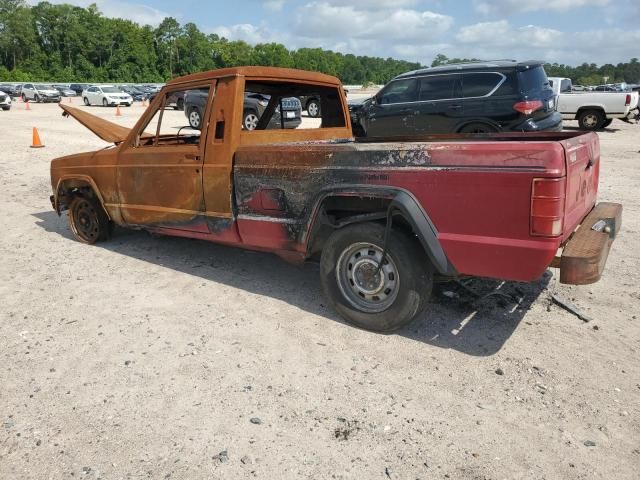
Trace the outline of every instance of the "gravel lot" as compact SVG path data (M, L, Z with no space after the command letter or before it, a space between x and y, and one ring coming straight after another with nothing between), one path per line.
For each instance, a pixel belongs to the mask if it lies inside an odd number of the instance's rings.
M551 271L535 285L504 284L500 291L523 300L519 307L512 299L494 295L474 304L457 285L442 285L436 290L427 314L404 331L386 336L361 331L344 324L326 305L320 294L317 265L293 267L272 256L193 241L118 229L112 241L91 248L72 240L65 220L50 210L49 160L57 156L104 147L104 143L72 119L62 119L58 106L34 104L30 112L20 102L9 112L0 112L3 137L0 164L0 207L4 225L0 243L0 479L92 478L111 479L301 479L637 479L640 462L640 362L639 357L640 273L640 127L616 121L601 135L602 161L600 200L622 201L625 209L623 228L611 254L603 281L588 287L559 286ZM552 291L569 299L594 319L588 324L549 302ZM117 121L131 126L144 109L138 104L123 110ZM30 149L32 125L38 127L46 149ZM495 283L475 280L472 287L489 292ZM114 109L94 107L91 111L114 119Z

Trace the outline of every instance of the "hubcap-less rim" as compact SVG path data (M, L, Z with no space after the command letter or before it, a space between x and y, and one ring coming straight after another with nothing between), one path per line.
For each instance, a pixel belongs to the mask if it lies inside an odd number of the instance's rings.
M94 207L87 200L81 200L74 209L72 215L74 231L77 235L86 241L91 242L96 240L99 234L99 223L97 213Z
M194 128L198 128L200 123L200 116L198 112L196 111L192 111L189 117L191 126Z
M383 250L378 246L368 243L357 243L351 245L343 251L338 261L336 270L337 282L342 294L352 306L365 313L379 313L389 308L394 302L398 294L400 282L397 268L392 258L388 254L383 265L378 273L378 267L382 258Z
M596 115L592 114L589 114L584 117L583 121L583 125L590 128L594 127L597 123L597 119Z
M310 116L315 117L318 115L319 111L319 107L315 102L311 102L308 106L308 113Z
M259 118L255 115L256 114L250 113L245 116L245 122L244 122L246 130L255 130L257 127Z

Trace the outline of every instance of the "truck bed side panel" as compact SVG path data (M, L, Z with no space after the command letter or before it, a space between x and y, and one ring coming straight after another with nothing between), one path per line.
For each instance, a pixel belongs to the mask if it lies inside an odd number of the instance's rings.
M337 143L287 144L240 148L236 154L234 168L235 193L239 230L243 241L257 246L262 241L273 242L273 232L262 234L263 228L256 230L256 222L273 223L280 234L279 243L287 249L306 252L305 234L319 199L331 192L364 196L362 187L369 188L372 196L399 189L410 192L421 204L438 230L438 237L449 259L458 273L526 281L538 278L553 258L562 238L538 238L529 236L532 178L566 176L564 147L560 141L568 136L558 136L551 140L527 141L507 139L499 141L445 141L425 143Z

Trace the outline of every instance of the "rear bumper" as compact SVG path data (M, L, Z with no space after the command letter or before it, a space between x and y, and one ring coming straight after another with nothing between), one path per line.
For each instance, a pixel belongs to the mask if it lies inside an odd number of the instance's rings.
M619 231L621 225L622 205L615 203L598 203L587 216L565 245L560 261L560 283L579 285L595 283L600 279L606 263L611 246Z
M531 118L520 124L510 129L513 131L534 132L539 131L562 131L562 115L558 112L554 112L543 119L537 120Z

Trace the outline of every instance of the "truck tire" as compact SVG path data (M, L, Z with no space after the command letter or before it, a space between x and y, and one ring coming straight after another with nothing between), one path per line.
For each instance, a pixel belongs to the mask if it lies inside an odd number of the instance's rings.
M110 238L113 226L99 201L92 196L76 195L71 202L69 206L68 217L68 222L71 230L75 238L82 243L91 244Z
M245 130L251 131L256 129L258 124L259 120L257 113L252 110L248 110L243 113L243 121L242 125Z
M614 119L607 119L603 122L602 127L602 128L606 128L606 127L610 126L613 120Z
M581 112L578 116L579 128L583 130L588 130L592 131L600 129L605 119L603 113L598 110L586 110Z
M307 104L306 109L309 116L309 117L316 118L320 116L320 106L319 102L315 99L311 99Z
M379 332L388 332L398 329L412 321L422 310L431 293L433 282L433 268L417 240L398 230L392 230L389 235L386 260L380 272L376 271L383 254L385 226L375 223L361 223L339 229L330 236L323 248L321 259L321 281L323 292L331 306L348 322L363 329Z

